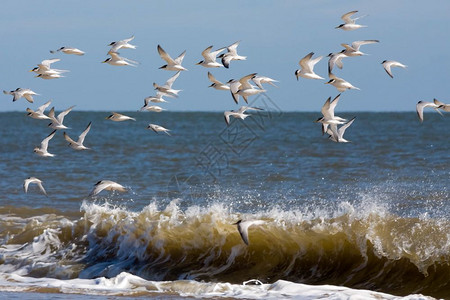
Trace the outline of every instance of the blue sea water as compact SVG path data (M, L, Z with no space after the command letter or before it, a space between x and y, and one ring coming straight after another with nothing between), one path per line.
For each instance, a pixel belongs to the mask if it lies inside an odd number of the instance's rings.
M60 130L49 143L49 150L56 157L45 158L37 156L32 150L51 132L47 121L31 119L21 112L0 113L0 216L0 286L18 288L17 278L45 278L61 280L115 278L124 272L152 281L194 280L208 283L227 282L235 285L254 278L271 285L284 279L291 283L326 284L404 295L419 293L436 297L450 298L449 264L450 260L450 204L450 147L449 114L442 117L432 111L425 111L425 121L420 123L415 112L393 113L376 113L358 112L340 113L341 117L357 119L344 135L351 143L334 143L321 133L320 124L314 122L320 113L283 113L270 99L261 98L257 104L265 111L248 112L253 115L244 120L233 120L227 127L222 113L204 112L123 112L137 121L115 122L105 119L110 112L71 112L63 122L71 129L65 131L75 140L90 121L93 125L84 142L90 150L76 151L68 147ZM265 219L266 225L249 228L250 246L244 245L233 223L240 219ZM93 197L88 196L96 182L104 179L116 181L129 189L126 193L104 191ZM47 198L33 185L25 195L22 186L23 180L31 176L40 178L48 194ZM169 128L171 136L146 129L149 122ZM172 286L175 295L183 295Z

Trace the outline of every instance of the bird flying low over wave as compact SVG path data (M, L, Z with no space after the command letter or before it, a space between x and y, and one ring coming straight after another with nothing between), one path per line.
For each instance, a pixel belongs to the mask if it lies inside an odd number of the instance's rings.
M105 119L117 122L120 122L129 120L136 121L136 119L119 113L113 112L112 113L112 114L105 118Z
M240 220L235 223L232 225L237 225L237 228L241 237L243 241L246 245L249 245L249 241L248 230L250 226L255 225L261 225L265 223L265 221L261 220L252 220L244 221Z
M36 184L39 188L42 193L47 196L47 194L42 184L42 181L39 179L35 177L28 177L28 178L24 180L23 187L25 193L28 193L28 189L30 184Z
M50 110L48 115L52 121L48 126L51 128L58 130L63 129L68 129L68 127L67 127L63 124L64 118L75 106L76 105L74 105L65 110L60 113L59 113L57 117L55 117L54 107Z
M331 97L328 98L322 107L321 112L323 116L315 121L315 122L322 123L322 133L323 135L327 131L328 125L333 124L337 125L338 124L343 124L348 120L337 116L335 116L335 109L339 101L341 94L338 94L331 102Z
M55 54L57 52L62 52L66 54L71 54L81 56L85 54L85 52L79 49L71 47L67 47L63 46L57 50L50 50L50 53Z
M423 115L423 111L425 107L430 107L432 108L442 116L443 116L442 114L439 110L440 105L436 104L435 102L431 102L419 101L416 106L416 111L420 121L422 123L424 119Z
M195 64L200 65L204 67L209 68L215 67L217 68L222 66L220 63L216 62L217 56L220 53L226 49L227 48L221 48L215 51L211 51L213 46L209 46L201 53L204 58L205 59Z
M349 121L338 128L336 124L331 124L327 130L327 134L329 134L329 139L335 142L342 143L346 143L351 142L343 138L345 131L354 121L356 117L355 117Z
M111 48L108 52L108 54L115 53L117 53L118 50L122 48L127 49L136 49L136 46L128 43L131 41L136 37L134 35L129 38L118 41L111 42L108 46L111 46Z
M93 196L98 194L102 191L105 190L112 191L125 192L127 191L125 187L116 182L108 180L103 180L99 181L95 184L93 190L90 192L89 196Z
M29 102L32 103L34 102L33 95L40 95L29 89L17 88L16 90L10 91L9 92L4 90L3 91L4 94L8 94L13 95L13 99L12 101L14 102L23 97Z
M380 64L382 64L384 69L388 75L392 78L393 78L392 72L391 71L391 67L397 67L406 68L407 66L403 64L396 61L393 61L385 60Z
M438 108L446 112L450 112L450 104L446 104L436 99L434 99L433 101L437 106L438 104Z
M316 63L317 64L323 57L324 56L320 56L314 59L311 59L315 52L311 52L308 54L299 61L299 65L301 66L301 69L296 70L295 73L297 80L301 77L309 79L324 79L324 78L316 74L313 69Z
M324 84L330 84L334 86L339 92L343 92L347 90L348 89L352 89L361 90L350 83L341 78L340 78L336 76L332 73L329 73L330 80Z
M341 29L346 31L350 31L365 27L367 27L368 26L356 24L355 21L365 16L363 16L352 19L351 16L352 16L359 11L356 10L354 11L348 12L341 16L341 18L344 22L344 24L340 24L340 25L334 28L339 29Z
M31 110L33 109L27 108L26 111L28 112L27 115L28 116L35 119L50 119L50 117L44 114L45 109L51 104L51 100L50 100L41 106L35 111Z
M48 152L48 144L51 139L52 139L56 132L56 130L54 130L43 140L42 141L40 147L36 147L34 148L34 152L40 156L45 157L51 157L55 156L55 155Z
M167 64L160 67L159 69L162 69L172 71L187 71L187 69L182 66L181 65L182 62L186 53L186 51L182 52L176 59L172 59L169 54L166 53L163 48L159 45L158 44L157 49L159 54L162 59L166 61Z
M255 107L242 106L238 111L233 111L235 110L229 111L225 111L224 114L225 121L228 126L230 123L230 116L244 120L247 117L252 115L248 114L245 114L245 111L250 110L263 110L263 109Z
M208 87L213 87L214 89L221 90L230 90L230 87L228 83L225 83L225 84L219 81L209 72L208 73L208 79L213 83Z
M165 84L161 86L155 83L153 83L155 90L157 90L161 93L167 95L171 95L175 97L177 97L179 92L182 90L178 90L172 89L172 86L173 84L180 74L181 71L178 71L177 73L167 80Z
M221 58L222 63L225 68L229 68L230 62L233 60L246 60L246 56L241 56L237 54L237 48L240 42L241 41L238 41L227 47L227 51L229 52L220 55L219 58Z
M77 142L76 142L70 138L70 137L65 131L63 134L64 137L67 142L69 142L69 145L72 149L77 150L86 150L91 148L86 147L83 145L84 141L85 138L91 127L91 123L93 122L89 122L89 123L84 131L80 134Z
M149 124L147 127L147 129L151 129L152 130L156 133L158 134L159 132L163 132L170 136L172 135L168 132L171 130L165 128L162 126L154 124Z

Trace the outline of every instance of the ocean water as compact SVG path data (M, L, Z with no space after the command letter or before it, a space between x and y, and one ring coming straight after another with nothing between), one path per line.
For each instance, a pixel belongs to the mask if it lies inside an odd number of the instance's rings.
M339 113L343 117L357 119L344 135L351 143L335 143L322 136L320 125L314 122L321 113L284 113L269 99L259 98L257 105L266 109L226 126L222 113L180 112L149 113L127 112L138 121L114 122L105 119L110 112L71 112L63 122L71 128L66 131L75 140L91 120L93 125L84 143L92 149L78 152L68 147L60 130L50 142L49 150L56 157L42 158L32 152L51 131L47 121L30 119L24 112L0 113L0 297L38 299L95 299L106 296L132 298L149 297L174 299L195 297L263 299L407 299L450 298L450 118L426 110L424 124L419 122L415 112L395 113ZM113 180L127 187L126 193L104 191L93 197L88 196L96 182L104 179ZM238 219L266 221L263 225L249 227L249 246L243 243L234 224ZM49 197L42 195L34 184L25 195L22 186L23 180L31 175L42 179ZM146 130L148 123L155 123L170 129L171 136Z

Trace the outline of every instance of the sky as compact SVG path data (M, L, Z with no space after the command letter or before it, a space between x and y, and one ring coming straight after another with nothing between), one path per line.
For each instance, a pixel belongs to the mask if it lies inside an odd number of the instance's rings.
M370 55L343 59L344 69L333 72L361 89L345 91L340 98L339 111L414 111L417 101L430 101L434 98L450 104L450 86L448 82L450 65L450 1L382 0L337 1L333 0L287 1L173 1L116 1L64 1L56 0L30 1L16 0L2 2L2 15L0 19L0 35L2 42L0 68L0 89L9 91L19 87L31 89L39 94L31 104L22 99L12 103L12 96L0 94L0 111L23 111L28 107L35 109L50 99L58 112L75 104L78 111L136 111L142 107L144 98L155 94L152 83L163 84L174 72L157 69L165 63L158 55L157 48L158 43L174 58L186 49L186 55L182 65L189 70L181 73L173 88L183 90L177 99L167 99L170 103L159 105L170 111L223 111L237 108L229 92L209 89L208 70L221 82L255 73L279 80L278 87L267 86L267 95L284 111L319 111L327 98L336 96L338 92L333 86L324 84L327 80L327 55L342 50L341 43L350 43L357 40L376 39L381 43L361 46L361 50ZM229 68L206 68L194 64L202 60L201 52L212 44L215 49L230 45L239 40L238 54L248 56L246 61L233 61ZM119 67L100 63L107 58L108 43L133 36L137 49L121 49L120 55L139 62L137 67ZM61 58L53 67L70 71L63 78L51 80L36 79L30 70L43 60L53 58ZM326 80L296 79L294 72L299 68L298 61L311 51L324 58L315 66L315 72ZM368 26L354 31L344 31L334 28L342 23L341 15L352 10L358 10L357 16L367 15L356 22ZM381 63L384 59L398 61L408 66L407 69L393 68L394 78L390 78L383 69ZM63 46L77 47L87 53L83 56L49 53Z

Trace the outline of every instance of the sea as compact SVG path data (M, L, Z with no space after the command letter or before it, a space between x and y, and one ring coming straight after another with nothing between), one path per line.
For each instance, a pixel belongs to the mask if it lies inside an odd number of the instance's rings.
M322 134L320 123L313 122L322 115L318 112L284 112L270 99L259 98L261 111L249 111L246 120L235 119L227 126L222 112L122 112L137 121L114 122L105 119L111 112L72 111L65 117L66 133L75 140L91 121L92 125L84 143L90 150L76 151L68 147L61 130L50 140L48 150L55 157L40 157L32 151L51 131L48 120L31 119L25 112L0 112L0 299L11 299L219 299L450 299L450 114L441 115L426 109L424 123L420 122L415 112L345 112L338 114L346 119L357 118L344 134L349 143L335 143ZM99 180L111 180L126 186L127 192L103 191L93 197L88 195ZM244 244L235 224L239 220L264 220L263 224L248 227L249 245ZM30 186L27 194L23 189L24 179L32 176L41 179L48 195L44 195L35 184ZM154 132L146 128L150 122L170 129L169 134Z

